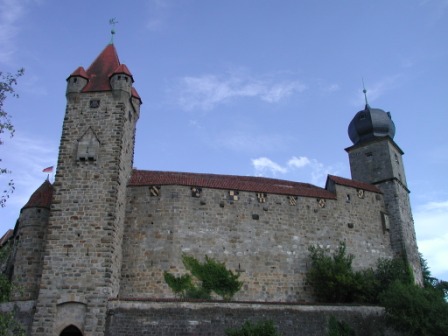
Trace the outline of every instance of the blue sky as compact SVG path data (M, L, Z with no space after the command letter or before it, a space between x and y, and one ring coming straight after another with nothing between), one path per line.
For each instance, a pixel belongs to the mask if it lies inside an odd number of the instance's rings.
M117 19L115 42L121 62L126 64L134 75L135 85L143 101L136 139L135 167L143 169L265 176L324 185L327 173L350 178L348 158L344 148L351 146L347 133L347 127L354 114L363 108L362 77L368 92L369 105L391 112L397 130L395 140L405 153L404 159L419 245L435 276L448 280L448 183L446 177L448 151L446 131L448 102L448 0L342 0L338 1L254 0L151 0L113 1L0 0L0 71L13 72L23 66L26 72L17 88L20 99L8 98L5 108L12 115L17 133L0 147L0 157L12 173L8 176L0 176L1 187L14 178L16 190L0 213L0 234L13 227L21 208L46 177L41 169L56 164L65 105L66 78L79 66L87 68L110 40L109 18Z

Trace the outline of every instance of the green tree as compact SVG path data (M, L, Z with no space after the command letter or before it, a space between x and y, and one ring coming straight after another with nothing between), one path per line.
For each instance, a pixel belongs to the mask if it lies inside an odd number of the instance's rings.
M353 302L355 297L359 291L360 282L357 275L353 272L352 267L353 255L346 255L346 248L345 243L341 242L338 248L331 257L325 249L319 247L311 246L309 249L311 261L311 266L307 273L306 280L313 288L317 299L322 302Z
M278 333L274 324L272 321L268 320L269 321L262 321L255 323L251 323L250 321L246 321L240 328L227 329L225 332L227 336L280 336L280 334Z
M418 335L422 336L429 335L435 336L440 335L448 335L448 304L443 298L438 291L433 288L424 288L411 284L406 284L399 281L394 281L380 296L380 304L384 306L386 310L386 318L388 323L395 329L403 332L407 335Z
M329 320L328 327L328 336L354 336L355 334L354 330L345 322L343 321L339 321L333 316L331 316Z
M5 313L0 313L0 336L25 336L25 331L22 325L15 319L16 311ZM8 278L4 273L0 273L0 303L8 301L10 294L13 289L13 286ZM4 265L11 251L11 243L7 243L0 248L0 265Z
M0 72L0 145L3 144L3 137L5 133L10 135L12 138L15 130L10 116L5 109L4 105L7 97L10 96L15 97L19 97L15 90L15 86L17 83L17 79L24 74L24 69L19 69L16 74L6 73ZM14 190L14 184L12 180L10 180L0 196L0 206L4 207L6 202L10 195ZM0 175L11 173L8 169L0 166ZM1 163L1 157L0 160Z

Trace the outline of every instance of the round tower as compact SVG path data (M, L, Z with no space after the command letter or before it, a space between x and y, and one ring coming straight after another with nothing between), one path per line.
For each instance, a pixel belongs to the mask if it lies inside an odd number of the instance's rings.
M22 208L16 228L14 238L14 250L12 276L12 283L18 290L12 293L12 300L32 300L37 298L38 290L42 272L42 262L46 232L50 211L50 206L53 193L53 187L47 179L32 195L26 205Z
M404 257L412 267L416 283L422 283L422 273L415 232L409 196L402 156L404 153L394 141L395 131L395 126L390 113L377 108L371 108L367 103L365 108L357 113L349 124L348 133L353 145L346 149L349 157L352 179L372 184L376 186L383 192L387 213L383 214L383 223L384 229L390 231L391 247L396 257Z

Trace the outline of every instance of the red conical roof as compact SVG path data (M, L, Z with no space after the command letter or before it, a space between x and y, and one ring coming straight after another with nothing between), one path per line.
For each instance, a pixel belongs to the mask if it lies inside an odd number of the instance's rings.
M29 200L26 204L22 209L33 207L50 208L53 192L53 186L47 179L31 196Z
M69 77L70 79L70 77L79 76L84 78L87 79L89 78L85 70L82 66L78 67Z
M90 66L87 70L87 74L89 79L89 82L83 90L83 92L102 91L107 91L112 90L109 81L109 77L113 74L120 64L118 56L115 48L113 44L109 44L100 54Z
M117 52L113 44L108 44L89 67L86 71L83 67L79 67L68 77L79 76L88 79L87 85L83 88L82 92L89 92L108 91L112 90L110 83L110 77L115 74L124 74L130 76L133 83L133 75L125 64L120 64ZM132 86L132 96L142 101L136 90Z

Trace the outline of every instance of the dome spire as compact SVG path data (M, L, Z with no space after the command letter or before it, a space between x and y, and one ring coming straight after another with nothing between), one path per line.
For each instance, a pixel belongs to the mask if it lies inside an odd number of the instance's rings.
M365 99L365 104L367 109L369 106L367 98L367 90L366 90L363 77L362 76L363 91Z
M112 26L111 33L111 37L110 44L113 44L114 42L115 28L115 24L119 22L115 20L117 19L116 18L112 18L109 20L109 24Z

